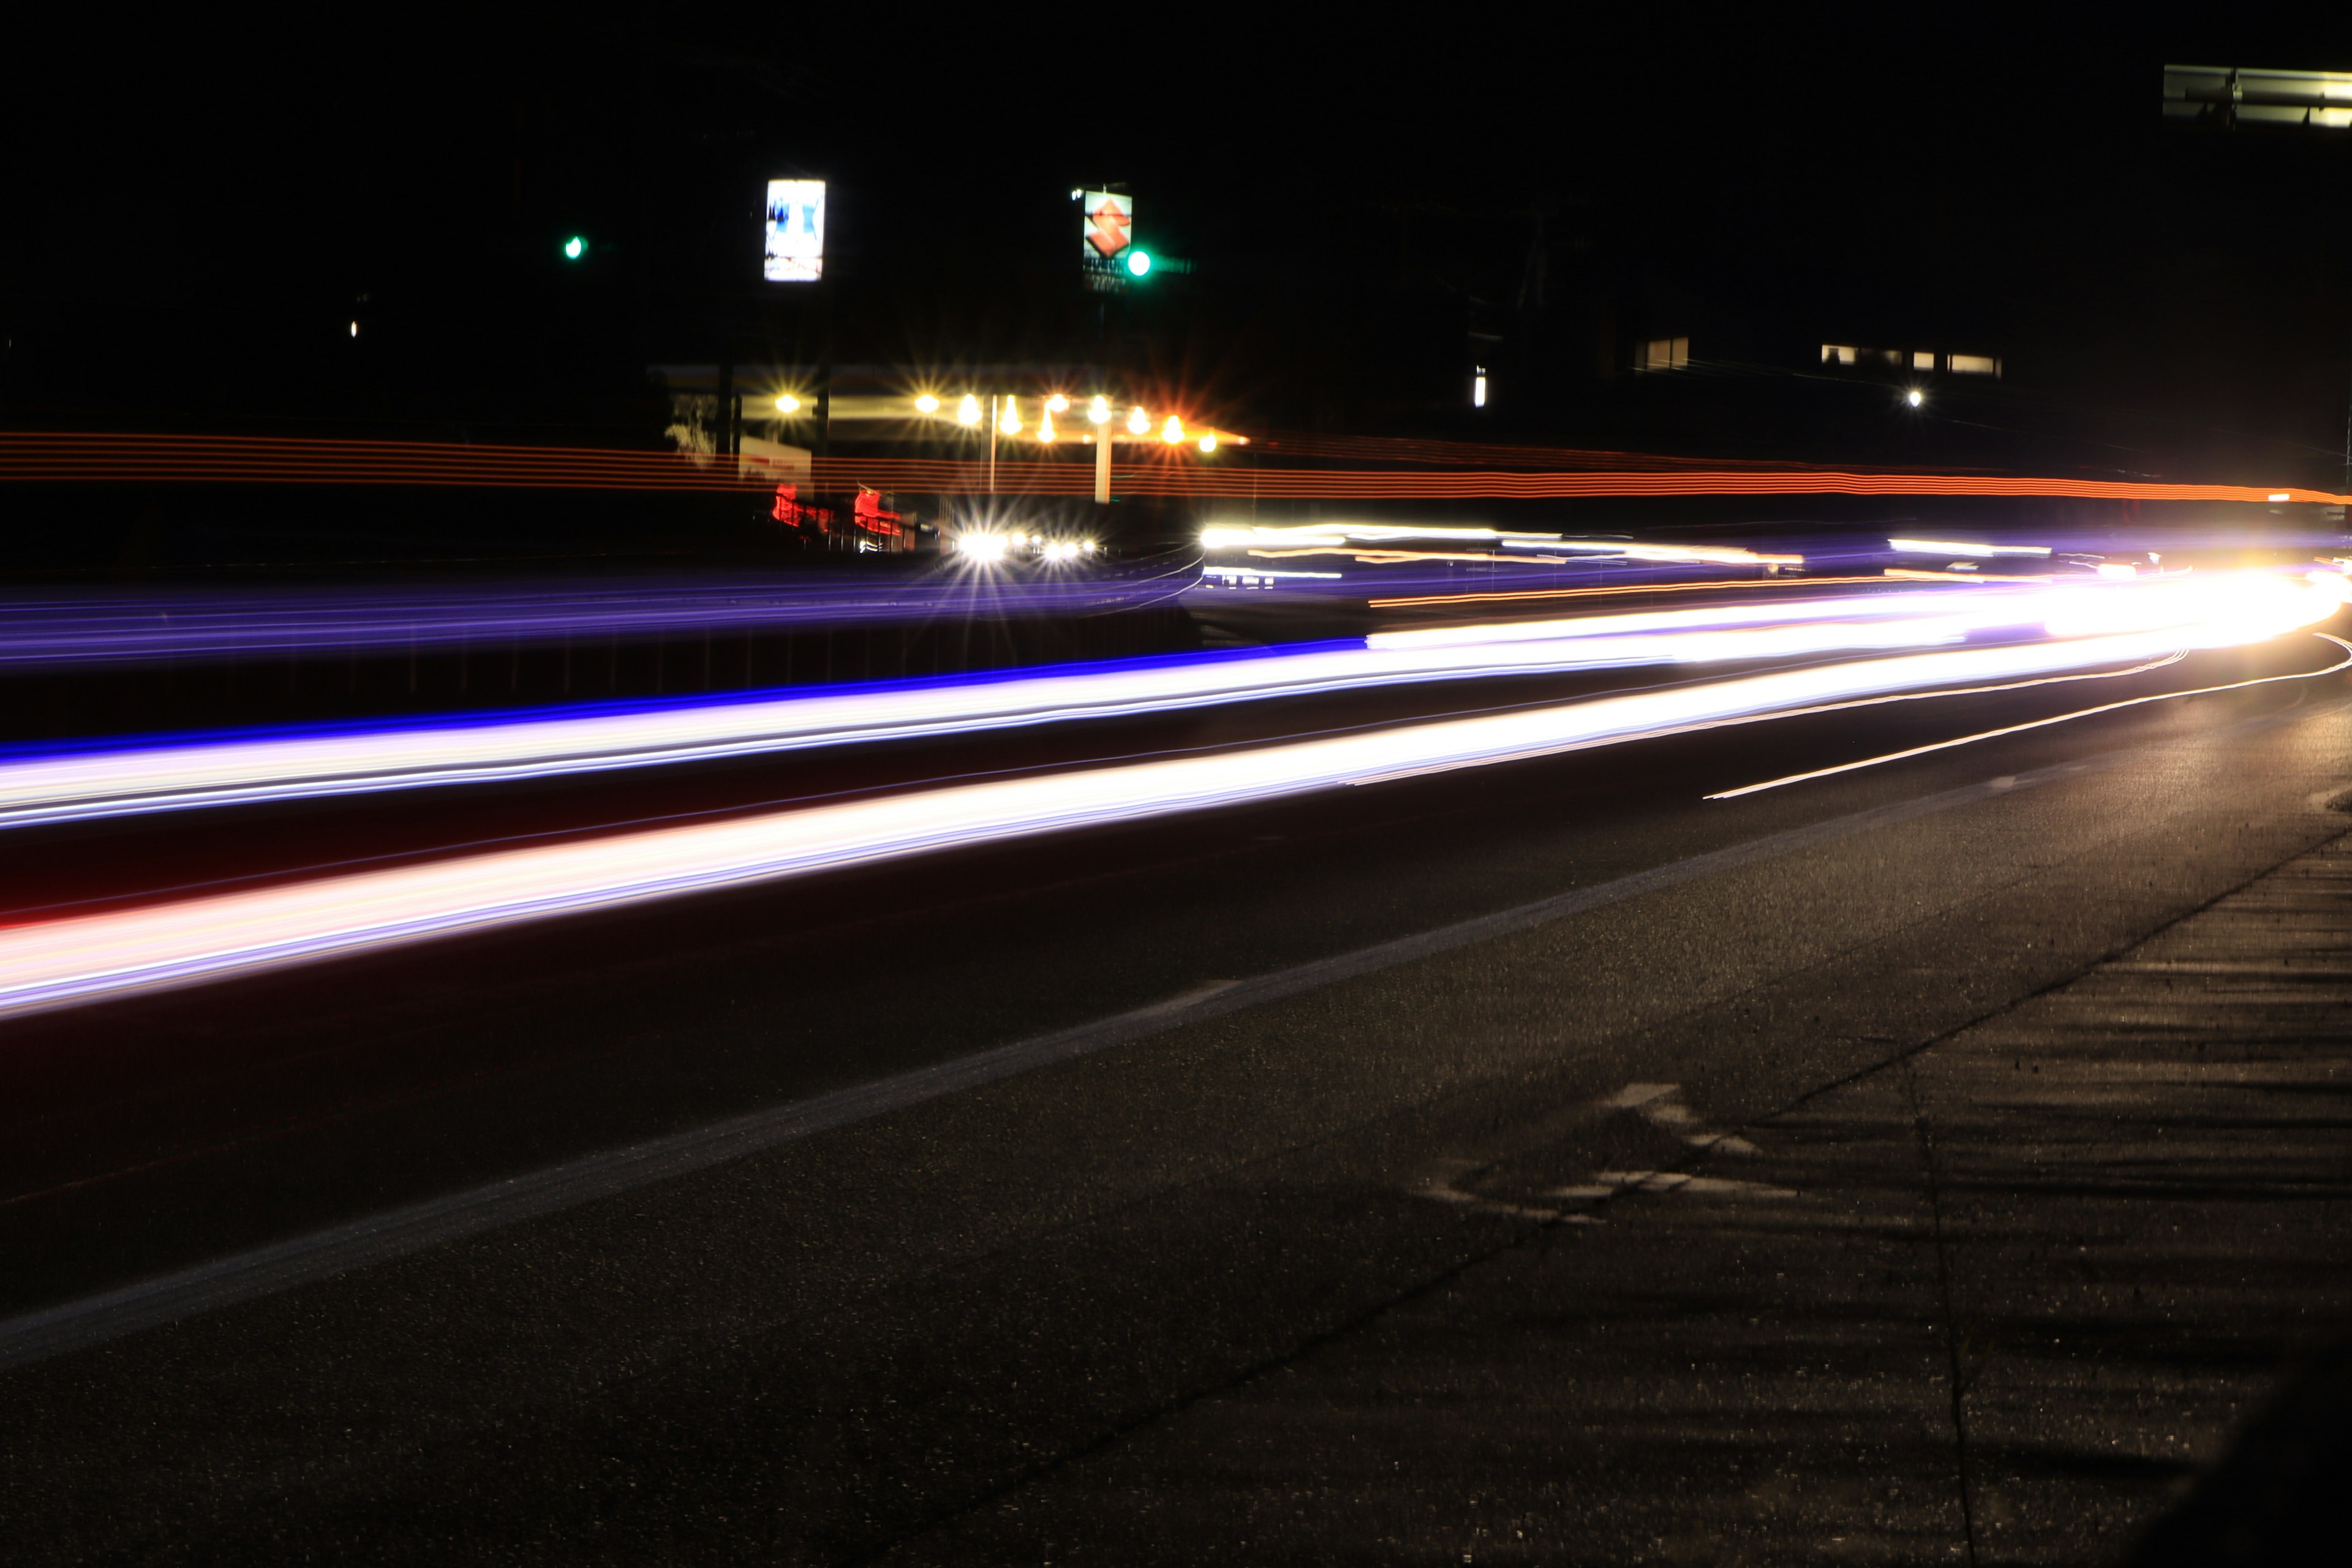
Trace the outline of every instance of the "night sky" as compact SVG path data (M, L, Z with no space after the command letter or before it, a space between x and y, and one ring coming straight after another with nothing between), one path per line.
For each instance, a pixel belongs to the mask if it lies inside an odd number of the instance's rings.
M1807 342L1924 342L2002 353L2031 459L2144 470L2310 463L2314 479L2340 471L2348 343L2343 191L2352 138L2200 138L2158 121L2158 71L2168 58L2320 67L2347 64L2308 36L2222 37L2149 24L1929 18L1890 28L1881 7L1819 16L1801 33L1770 17L1645 7L1638 23L1595 12L1517 16L1066 18L746 20L592 9L561 30L415 23L60 37L12 87L4 289L9 417L48 425L559 427L641 443L645 364L721 357L813 362L814 326L756 285L759 183L791 169L830 177L837 358L914 366L1086 358L1092 315L1075 282L1073 185L1120 179L1135 192L1145 241L1200 268L1140 336L1154 370L1256 423L1389 428L1447 395L1465 317L1501 316L1537 344L1504 425L1563 441L1626 433L1578 388L1611 343L1648 331L1696 331L1698 354L1779 363ZM1729 450L1842 439L1713 421L1652 437ZM555 248L573 230L593 237L590 265L566 269Z

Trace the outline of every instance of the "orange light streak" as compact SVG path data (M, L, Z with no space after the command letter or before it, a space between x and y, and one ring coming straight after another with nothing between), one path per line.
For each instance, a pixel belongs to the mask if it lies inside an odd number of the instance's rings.
M480 446L434 442L23 432L0 434L0 481L51 483L137 482L416 486L661 490L765 490L775 479L755 461L651 451ZM1398 471L1275 468L1202 463L1174 448L1123 468L1114 485L1122 495L1237 500L1473 500L1794 495L1946 496L2269 503L2276 494L2298 503L2352 504L2352 496L2306 489L2026 477L1722 468L1671 470L1516 471L1492 468ZM981 490L988 485L985 462L919 458L817 458L811 462L816 489L846 490L857 485L931 494ZM1080 497L1092 493L1092 463L1075 451L1069 460L999 462L998 489L1037 495Z

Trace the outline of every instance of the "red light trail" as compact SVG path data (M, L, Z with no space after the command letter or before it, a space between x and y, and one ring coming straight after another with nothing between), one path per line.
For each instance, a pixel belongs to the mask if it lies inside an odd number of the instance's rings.
M0 481L25 483L205 483L409 486L677 491L770 490L778 476L758 462L651 451L335 439L19 432L0 434ZM1119 494L1216 500L1383 500L1572 499L1790 495L1913 496L2352 504L2352 496L2301 488L2124 481L2066 478L1724 467L1549 471L1490 468L1385 470L1279 468L1195 459L1186 450L1148 450L1144 460L1121 466L1115 485ZM826 457L809 463L811 486L819 491L871 489L920 493L977 493L988 488L988 464L976 460ZM999 461L994 470L999 492L1078 499L1093 492L1091 455L1073 449L1071 460Z

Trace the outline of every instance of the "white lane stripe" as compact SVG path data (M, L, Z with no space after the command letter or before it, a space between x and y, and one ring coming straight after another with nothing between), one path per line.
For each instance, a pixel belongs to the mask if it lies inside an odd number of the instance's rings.
M2015 725L2007 726L1848 763L1772 779L1703 796L1709 801L1728 800L1787 785L1822 778L2147 703L2239 689L2282 681L2313 679L2352 668L2352 644L2326 633L2313 634L2344 650L2347 658L2321 670L2262 678L2209 687L2158 693L2107 703Z
M580 1159L230 1256L131 1285L0 1321L0 1369L34 1363L278 1293L740 1159L799 1139L1143 1038L1499 938L1615 903L2039 784L2116 765L2143 748L2125 749L1874 808L1776 834L1422 933L1178 998L950 1061ZM2352 708L2347 700L2241 721L2214 732L2221 739Z

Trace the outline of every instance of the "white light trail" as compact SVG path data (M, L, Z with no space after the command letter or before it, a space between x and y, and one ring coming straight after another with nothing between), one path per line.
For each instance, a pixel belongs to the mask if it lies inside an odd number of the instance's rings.
M1889 538L1886 542L1891 549L1904 552L1984 558L2005 556L2048 557L2053 554L2052 547L1909 538Z
M891 739L914 738L1410 683L1511 675L1943 646L1987 626L2035 625L2040 614L2024 596L1910 590L1763 605L1741 605L1374 635L1361 647L1061 671L1019 678L479 722L68 752L0 762L0 827L184 809L519 779L718 759Z
M1485 543L1505 551L1538 551L1553 555L1686 564L1749 565L1803 565L1803 555L1759 552L1741 547L1645 543L1618 540L1578 540L1553 533L1501 531L1480 526L1402 525L1335 522L1295 525L1215 524L1203 529L1200 537L1205 552L1244 550L1259 554L1349 553L1359 547L1379 552L1381 547L1431 542L1461 545Z
M583 911L612 908L1001 839L1158 816L1713 728L1858 698L2146 661L2179 645L2168 633L1954 649L1826 665L1261 747L973 784L481 854L0 929L0 1016L22 1015Z

